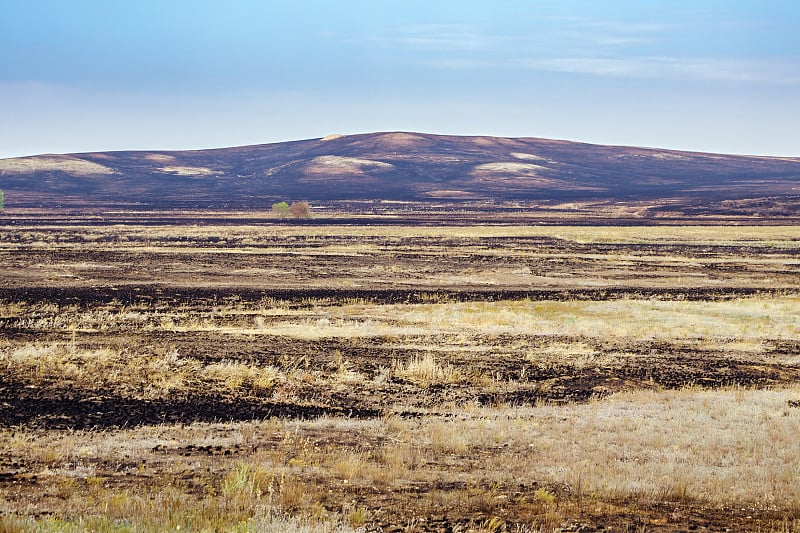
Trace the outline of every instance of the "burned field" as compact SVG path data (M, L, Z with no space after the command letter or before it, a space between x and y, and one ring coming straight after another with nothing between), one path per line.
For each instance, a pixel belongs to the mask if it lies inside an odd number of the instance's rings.
M800 526L800 452L795 441L800 428L800 291L800 233L790 226L465 226L457 227L237 224L148 225L144 214L140 226L115 225L88 218L48 227L8 218L0 229L0 495L3 526L44 530L128 530L269 531L273 530L494 531L797 531Z

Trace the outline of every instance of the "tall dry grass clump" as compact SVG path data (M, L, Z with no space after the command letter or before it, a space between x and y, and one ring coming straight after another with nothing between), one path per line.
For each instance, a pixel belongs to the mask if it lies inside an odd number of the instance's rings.
M428 387L434 384L442 384L455 383L462 380L463 376L458 370L448 363L440 364L432 354L425 354L411 357L407 362L403 363L395 362L393 366L393 371L394 375L400 378L416 384L422 387Z

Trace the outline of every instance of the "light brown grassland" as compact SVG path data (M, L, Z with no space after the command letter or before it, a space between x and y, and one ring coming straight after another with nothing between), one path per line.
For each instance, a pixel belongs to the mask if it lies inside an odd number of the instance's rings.
M0 226L0 271L4 284L0 307L0 531L340 531L365 530L452 531L800 531L800 291L800 231L795 227L580 227L182 226L102 226L87 221L67 227Z

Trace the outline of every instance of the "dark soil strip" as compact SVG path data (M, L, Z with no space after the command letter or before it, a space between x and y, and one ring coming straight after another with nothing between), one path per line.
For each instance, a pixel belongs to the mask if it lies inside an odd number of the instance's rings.
M358 300L376 304L384 304L521 300L546 301L569 301L573 300L602 301L626 298L701 301L715 301L745 297L760 296L772 297L796 293L784 288L753 287L655 288L623 288L577 289L440 291L391 289L383 290L345 289L268 289L264 290L231 288L181 288L150 286L91 287L54 287L0 288L0 300L34 303L43 302L65 305L92 305L118 302L124 305L147 304L176 305L206 303L216 305L229 301L258 302L266 297L289 304L319 305L329 302L333 305L341 305L341 301Z
M0 426L26 426L47 429L101 429L119 427L132 427L164 423L168 424L202 422L223 422L273 418L309 419L326 415L368 419L380 416L380 411L371 409L350 408L287 404L258 401L219 399L206 396L179 400L142 400L115 398L85 399L19 398L0 399Z

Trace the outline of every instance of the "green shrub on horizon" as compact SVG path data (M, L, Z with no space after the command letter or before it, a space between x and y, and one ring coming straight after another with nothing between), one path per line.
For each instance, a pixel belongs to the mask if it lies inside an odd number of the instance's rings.
M311 215L309 202L305 201L295 202L290 205L284 201L273 204L271 210L273 214L279 217L284 218L291 216L295 218L309 218Z
M281 200L281 202L273 204L271 209L273 214L278 215L276 216L284 217L288 216L290 207L287 202Z

